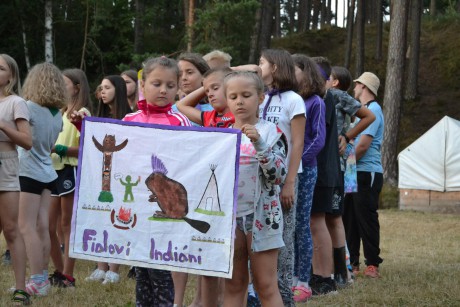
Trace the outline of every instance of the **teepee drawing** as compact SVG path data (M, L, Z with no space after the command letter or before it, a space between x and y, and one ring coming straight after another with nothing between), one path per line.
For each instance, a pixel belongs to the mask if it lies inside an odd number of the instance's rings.
M211 172L212 172L207 185L204 191L200 201L195 211L196 212L208 215L224 216L225 214L221 209L220 201L219 197L217 180L216 179L215 170L217 167L217 165L211 164L210 166Z

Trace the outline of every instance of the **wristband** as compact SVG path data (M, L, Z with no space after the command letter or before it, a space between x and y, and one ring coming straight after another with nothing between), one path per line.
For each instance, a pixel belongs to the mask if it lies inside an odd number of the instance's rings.
M68 147L64 145L58 144L56 145L55 146L55 153L58 154L61 158L62 160L62 157L66 156L68 149Z
M350 140L345 133L342 132L341 134L345 139L348 144L350 141Z

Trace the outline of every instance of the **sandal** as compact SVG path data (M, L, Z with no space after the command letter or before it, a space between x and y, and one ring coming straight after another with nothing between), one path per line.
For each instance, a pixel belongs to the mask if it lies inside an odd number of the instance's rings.
M26 292L23 290L17 290L19 289L15 290L13 294L12 301L15 305L29 305L31 304L30 295Z

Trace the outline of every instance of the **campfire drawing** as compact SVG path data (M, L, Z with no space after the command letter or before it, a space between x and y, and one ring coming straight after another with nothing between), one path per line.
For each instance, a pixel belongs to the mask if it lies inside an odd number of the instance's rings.
M161 218L177 220L183 220L189 224L190 226L203 233L205 233L210 229L210 224L206 222L192 219L185 217L188 213L188 203L187 192L185 188L182 184L167 177L166 175L168 171L162 161L153 154L151 158L152 170L152 174L146 179L145 184L152 193L149 198L149 202L156 202L162 211L156 211L153 217L161 219Z
M126 209L122 207L120 207L119 212L117 216L118 221L122 222L120 223L129 224L131 221L132 223L131 209Z
M134 228L137 222L137 218L136 214L132 214L131 208L128 209L121 207L120 208L117 215L114 208L113 210L112 210L110 218L113 225L116 228L124 230L127 230L131 228Z

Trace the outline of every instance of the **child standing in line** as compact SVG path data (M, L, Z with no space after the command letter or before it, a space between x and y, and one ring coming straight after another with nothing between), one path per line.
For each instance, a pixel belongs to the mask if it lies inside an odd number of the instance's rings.
M259 63L264 84L269 88L264 101L259 107L259 117L276 124L286 136L288 141L289 154L286 161L288 171L281 190L280 198L283 209L284 226L283 237L285 247L280 250L278 265L279 287L283 300L284 306L294 306L292 295L292 278L294 271L294 238L297 195L297 174L302 171L301 159L303 151L306 118L305 117L305 105L301 96L294 92L298 88L295 76L295 66L290 54L286 50L267 49L262 52Z
M58 176L52 165L51 156L51 151L62 128L62 115L60 111L67 99L66 89L62 73L53 65L49 63L43 63L33 67L26 78L23 90L23 95L29 110L33 144L31 150L19 149L19 177L21 189L19 201L19 227L24 243L24 247L30 267L30 278L25 290L31 295L46 296L51 286L48 280L48 260L50 253L49 220L48 218L51 199L51 192ZM23 262L25 267L25 254L16 259Z
M178 109L193 122L205 127L217 127L226 128L234 122L234 117L227 105L225 95L223 88L223 82L225 75L231 73L232 69L226 68L228 69L211 69L204 74L203 81L203 86L186 96L180 101L177 104ZM196 109L196 105L205 97L207 97L213 109L212 111L201 111Z
M51 285L62 287L75 287L75 279L73 275L75 263L75 259L69 257L69 244L73 205L76 175L76 169L78 162L79 140L80 134L76 127L70 122L70 117L74 110L90 115L92 110L91 105L89 87L85 73L79 69L67 69L62 72L69 100L66 106L62 111L63 128L59 135L53 150L52 158L53 166L57 173L58 177L56 184L51 192L51 202L49 210L49 230L51 246L50 254L55 267L55 271L49 278ZM63 259L59 241L57 235L57 223L60 223L64 238L64 259Z
M306 123L304 148L302 158L303 173L299 174L298 200L297 202L295 236L295 264L293 288L295 302L306 302L312 295L312 291L309 286L309 282L311 274L311 268L313 252L313 245L310 227L310 219L313 197L313 193L317 175L317 162L316 157L320 151L324 147L325 139L325 105L322 98L325 92L325 82L318 70L315 62L305 55L300 54L296 54L292 56L295 63L295 70L296 76L299 86L299 93L305 101L307 122Z
M200 88L189 94L176 104L179 110L192 121L199 125L206 127L217 127L226 128L234 123L234 117L227 106L223 84L224 79L226 75L233 71L229 68L219 68L208 70L203 76L203 87ZM219 288L220 279L215 277L205 276L197 276L197 293L191 306L198 305L205 307L215 307L218 303L218 297L221 292ZM214 110L212 111L201 111L196 109L196 105L206 96Z
M119 75L125 80L127 89L127 97L130 108L133 111L137 111L138 93L138 75L136 71L132 70L126 70Z
M138 102L138 111L125 116L123 121L161 124L175 126L191 126L190 122L183 114L173 111L171 108L178 90L179 74L179 70L176 61L163 57L150 59L146 62L142 74L142 79L140 83L140 88L143 93L145 100ZM171 276L171 272L162 270L136 267L136 306L173 306L174 298L174 284Z
M32 146L32 141L29 122L29 111L25 102L22 98L16 95L19 89L19 70L16 61L8 55L4 54L0 54L0 170L0 225L2 226L5 238L13 260L13 269L15 277L15 289L12 299L14 303L26 305L30 303L30 296L25 290L25 263L16 260L20 255L24 255L24 245L18 229L19 196L20 187L19 180L19 162L16 146L29 150Z
M130 109L127 97L127 88L125 80L121 76L115 75L111 75L104 77L101 83L101 102L98 109L98 117L121 119L125 117L130 111ZM89 281L95 281L102 282L102 284L118 283L120 280L119 269L120 265L113 263L97 262L97 268L84 280Z
M285 161L287 145L280 129L275 124L258 118L258 109L264 98L262 81L258 75L251 72L233 72L225 78L224 84L228 106L235 117L233 128L240 129L243 133L241 142L239 180L239 186L244 186L239 191L240 196L238 200L236 220L235 249L233 263L233 274L232 279L227 279L225 284L224 307L243 306L249 278L248 269L248 259L250 259L252 274L257 292L263 306L282 306L283 302L278 288L276 266L278 255L278 249L284 246L282 236L283 225L282 211L279 200L279 186L284 180L286 173Z

